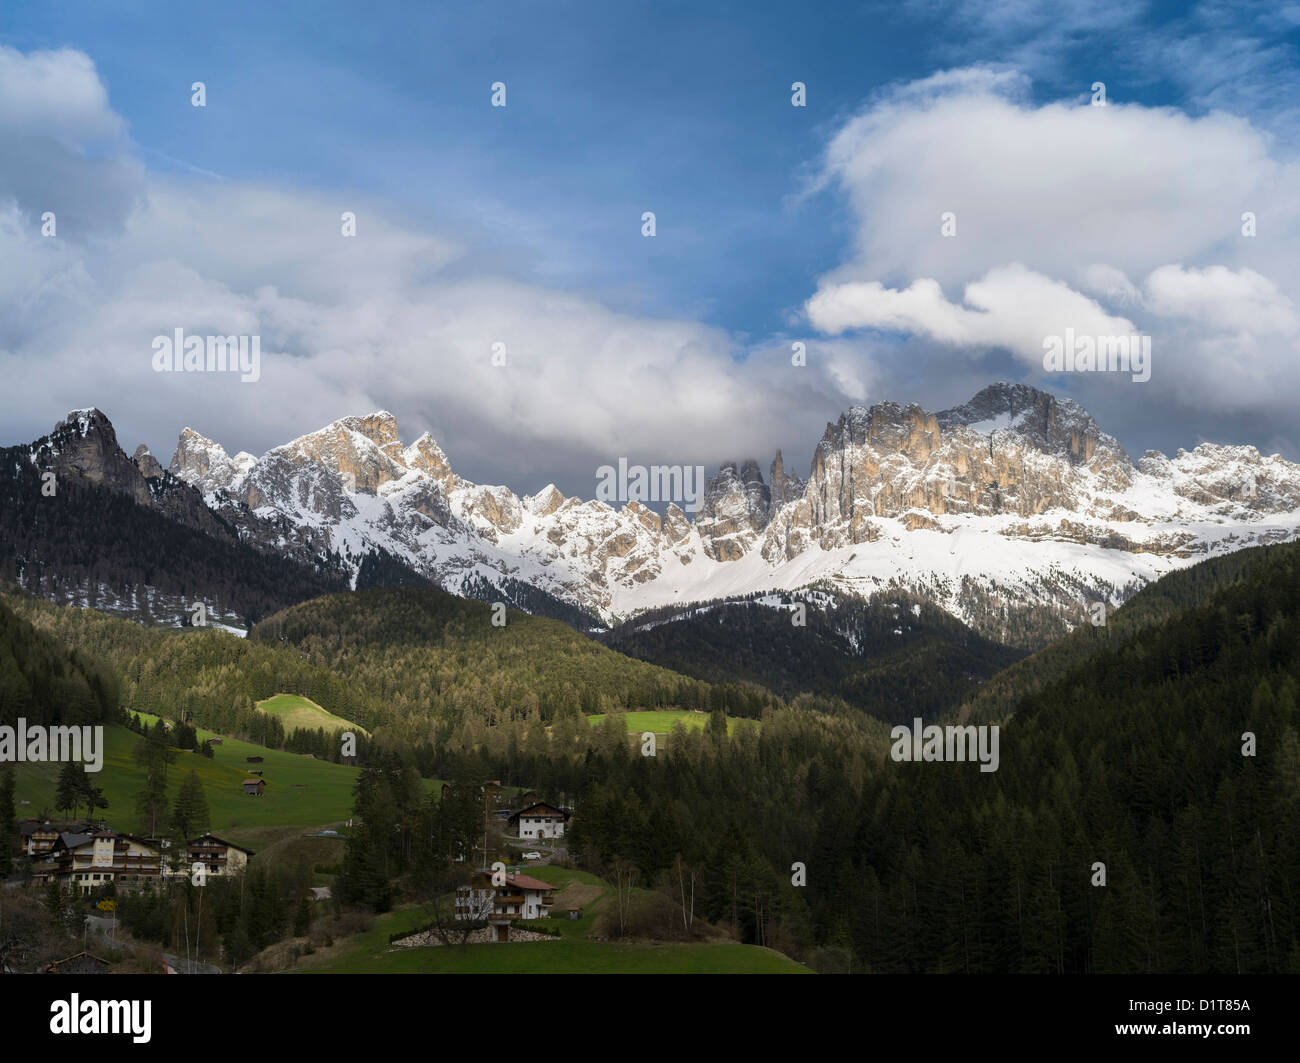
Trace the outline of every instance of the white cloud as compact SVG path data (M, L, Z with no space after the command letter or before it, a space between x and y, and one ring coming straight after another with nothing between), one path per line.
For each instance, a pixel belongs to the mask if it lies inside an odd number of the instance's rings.
M586 487L595 467L623 454L701 461L769 455L782 441L808 452L828 414L868 396L868 373L845 354L852 344L811 344L807 367L791 366L788 343L745 349L729 333L694 321L619 313L583 295L483 274L480 262L468 267L460 247L434 233L400 223L386 204L194 176L148 176L123 142L120 161L140 176L140 186L115 206L114 224L89 235L60 215L58 238L43 238L37 213L51 169L32 136L67 153L55 168L84 204L103 192L103 177L72 147L94 132L118 137L125 125L110 112L90 61L74 52L42 58L57 74L29 79L22 113L41 115L18 131L0 120L0 155L12 159L12 171L0 166L0 370L7 384L0 406L10 443L45 432L67 409L97 404L115 420L126 444L145 438L166 461L179 428L189 424L232 448L259 451L341 416L386 406L398 415L409 437L431 428L465 475L511 480L524 490L569 473L576 487ZM191 334L259 335L262 353L261 380L152 372L152 338L179 328ZM357 236L340 235L344 210L357 213ZM495 343L505 344L506 366L492 365Z
M815 328L833 334L859 327L920 333L948 345L977 348L1005 347L1032 365L1042 363L1043 337L1062 334L1067 327L1090 335L1127 335L1135 330L1129 320L1108 315L1097 303L1059 282L1015 264L995 269L964 289L964 306L948 302L936 281L921 278L904 290L888 289L875 282L848 283L821 289L808 303L808 315Z
M68 49L35 51L26 54L0 44L0 128L8 133L41 134L51 136L77 149L89 143L117 141L125 135L126 124L111 108L107 93L90 58L84 52Z
M620 313L580 294L503 279L442 235L402 223L388 205L237 182L150 175L140 164L89 60L75 52L46 53L39 61L0 48L0 79L26 73L19 108L0 102L0 372L7 383L0 407L10 443L37 435L70 408L99 404L119 424L125 444L146 438L165 460L179 428L187 423L234 448L258 451L345 414L386 407L398 414L409 437L430 428L465 475L531 489L569 472L574 491L614 455L693 462L768 455L775 445L797 466L829 418L851 403L902 397L890 385L925 378L930 389L979 377L972 365L990 348L1007 349L1025 364L1041 364L1043 337L1069 328L1106 334L1151 328L1159 341L1151 395L1210 409L1292 408L1297 400L1294 251L1300 228L1298 175L1248 123L1223 114L1193 120L1172 110L1029 103L1026 79L1010 70L946 71L886 95L844 126L829 146L821 180L846 192L857 222L853 258L822 279L806 307L808 320L830 338L776 337L752 345L698 321ZM151 372L151 337L175 329L262 336L261 381ZM56 195L62 201L58 239L40 237L38 213ZM846 335L861 327L916 336L909 344ZM1257 211L1260 237L1239 236L1241 211ZM807 366L791 366L790 339L807 341ZM340 213L357 212L357 237L340 236ZM957 213L957 236L940 236L940 214ZM505 343L507 366L492 365L494 343Z
M1257 333L1281 333L1294 335L1300 327L1292 300L1282 293L1273 281L1248 268L1235 271L1223 266L1213 266L1202 269L1188 269L1178 265L1166 265L1152 272L1144 282L1146 306L1155 314L1197 322L1216 329Z
M1023 81L1005 72L981 68L932 77L881 97L842 127L829 144L820 180L842 190L853 209L856 248L850 260L824 276L804 309L811 325L833 336L858 327L904 333L976 358L991 348L1006 348L1027 364L1041 366L1043 337L1072 327L1077 334L1120 335L1137 329L1152 335L1157 369L1146 395L1154 403L1194 404L1212 410L1279 409L1300 400L1300 334L1294 306L1300 280L1293 267L1300 230L1300 166L1274 155L1274 140L1242 119L1221 112L1195 118L1169 108L1029 102ZM1248 210L1257 215L1259 236L1242 236L1241 215ZM943 213L956 214L956 235L943 235Z

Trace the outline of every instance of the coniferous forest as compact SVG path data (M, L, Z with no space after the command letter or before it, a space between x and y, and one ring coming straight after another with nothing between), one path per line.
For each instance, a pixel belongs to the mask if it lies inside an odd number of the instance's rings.
M112 720L129 711L154 713L286 749L338 760L337 739L324 731L287 733L252 703L289 687L365 725L355 812L365 829L351 836L337 882L342 899L364 911L383 911L429 888L450 847L472 845L476 813L413 781L496 779L547 794L575 809L568 848L577 867L664 890L689 873L700 918L731 928L738 938L836 969L882 972L1296 972L1300 967L1300 720L1300 548L1280 545L1194 568L1132 599L1102 632L1085 629L1000 674L1001 766L988 774L972 763L901 763L891 758L890 723L837 696L807 691L784 697L753 683L711 683L621 656L560 623L513 612L496 628L490 606L430 589L392 588L325 597L271 616L245 641L218 631L165 631L9 592L3 612L5 718L62 703L72 718ZM673 728L658 756L641 756L622 711L690 707L707 714L702 729ZM795 864L806 867L806 884L791 884ZM1064 654L1071 641L1088 640L1086 650ZM948 718L978 709L979 696Z

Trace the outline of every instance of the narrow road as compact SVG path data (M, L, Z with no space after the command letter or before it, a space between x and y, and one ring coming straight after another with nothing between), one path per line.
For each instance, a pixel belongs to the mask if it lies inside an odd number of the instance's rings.
M115 919L108 917L88 916L86 921L91 931L98 937L114 947L147 953L165 962L169 973L182 974L223 974L222 969L215 965L194 961L188 961L183 957L170 954L142 945L125 942L113 937L111 933L115 926Z

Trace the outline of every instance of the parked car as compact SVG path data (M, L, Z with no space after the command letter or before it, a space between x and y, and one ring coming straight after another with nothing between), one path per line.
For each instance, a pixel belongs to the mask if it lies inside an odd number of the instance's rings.
M542 859L542 853L535 851L530 851L522 854L524 860L538 860Z

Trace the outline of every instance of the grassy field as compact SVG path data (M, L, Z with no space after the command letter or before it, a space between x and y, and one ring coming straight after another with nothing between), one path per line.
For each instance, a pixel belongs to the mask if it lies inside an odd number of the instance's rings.
M348 720L331 713L316 703L302 696L290 694L277 694L270 698L256 703L258 710L280 717L287 733L298 729L336 731L351 730L366 734L365 730Z
M737 944L628 945L564 938L553 941L470 945L463 949L441 946L351 955L339 961L304 970L308 973L350 973L399 974L430 973L537 974L630 973L654 974L683 973L713 974L810 973L807 969L774 950Z
M240 827L316 826L344 821L351 815L354 783L360 769L225 738L210 760L191 752L179 752L169 774L169 792L172 797L190 770L197 772L206 792L214 832ZM141 787L141 778L131 754L140 737L123 727L106 727L104 766L95 779L110 803L99 814L120 832L145 829L135 814L135 796ZM31 802L17 807L18 816L36 815L47 808L53 814L59 764L22 764L16 764L16 799ZM241 788L249 767L261 768L267 785L264 797L245 796ZM248 756L262 756L263 764L247 765ZM200 739L215 737L209 732L199 730Z
M345 849L344 838L305 837L302 826L286 827L241 827L226 829L221 835L227 840L250 849L256 854L257 865L264 868L279 865L291 868L304 863L313 868L331 869L341 863ZM326 871L314 871L311 884L315 886L329 886L335 875Z
M569 902L578 901L584 911L581 919L552 918L538 923L560 931L561 938L551 941L425 947L393 949L389 944L390 934L413 930L427 922L428 913L419 905L378 916L371 930L300 960L293 973L810 973L808 969L774 950L738 944L719 936L720 941L677 944L625 944L591 939L595 920L605 907L614 903L612 886L595 875L579 870L547 866L527 869L528 874L557 887L555 910L560 913Z
M668 734L676 722L681 721L687 728L702 730L709 719L709 713L682 710L661 710L659 711L635 711L617 714L626 721L628 734L637 735L648 731L658 734ZM739 718L729 717L727 722L728 734L734 734L737 725L742 722ZM606 718L604 714L587 716L588 721L594 726ZM759 721L744 721L751 723L756 727L760 726Z
M569 934L555 941L468 945L465 949L445 946L393 949L388 944L389 934L417 927L427 920L427 913L418 907L378 916L372 929L333 948L302 959L292 973L364 973L387 974L434 973L791 973L810 973L808 969L774 950L728 942L697 944L619 944L596 941ZM555 869L541 867L536 874L557 885ZM546 924L567 931L579 924L552 920ZM581 872L563 872L580 880L602 881Z

